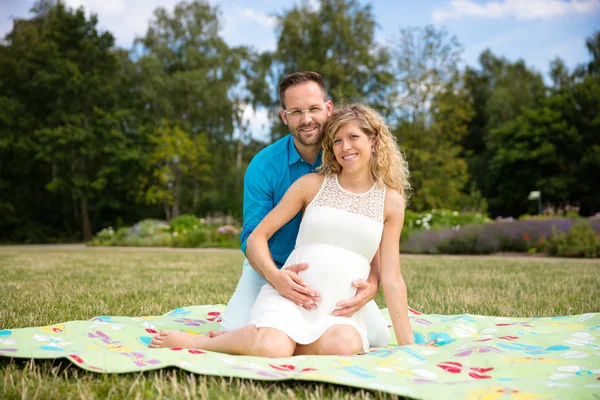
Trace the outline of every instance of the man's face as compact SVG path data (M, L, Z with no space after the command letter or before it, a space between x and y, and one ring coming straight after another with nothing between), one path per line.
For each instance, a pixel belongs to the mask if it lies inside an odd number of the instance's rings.
M310 112L303 112L299 115L288 114L283 110L280 111L281 118L288 127L296 141L305 146L311 146L320 145L323 138L323 125L327 119L331 116L333 105L330 101L326 101L325 96L318 84L311 81L290 87L284 93L284 100L287 112L292 112L302 110L313 110Z

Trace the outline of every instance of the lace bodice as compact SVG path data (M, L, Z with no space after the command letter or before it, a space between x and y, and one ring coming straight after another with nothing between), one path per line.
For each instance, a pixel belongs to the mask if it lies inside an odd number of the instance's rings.
M338 209L370 218L383 224L384 216L385 186L374 184L370 190L361 194L352 193L342 188L338 181L338 176L336 174L326 176L321 188L313 200L308 207L329 207Z

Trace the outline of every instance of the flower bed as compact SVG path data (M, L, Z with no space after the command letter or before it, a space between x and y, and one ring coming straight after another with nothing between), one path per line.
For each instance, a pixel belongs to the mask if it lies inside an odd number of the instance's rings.
M590 249L598 244L600 228L600 218L576 219L557 218L557 219L510 221L505 220L489 224L471 225L457 229L447 229L436 231L430 231L416 232L401 243L401 251L405 253L446 254L489 254L497 252L530 252L542 251L552 255L569 256L569 252L576 256L597 257L598 253ZM569 247L586 247L587 251L579 250L567 251ZM574 231L570 230L576 223L581 224ZM540 240L548 242L543 246ZM584 225L590 229L583 228Z
M142 220L131 227L120 228L116 231L111 227L106 228L99 232L87 245L94 246L120 246L143 247L177 247L200 248L212 247L231 248L240 248L239 229L231 225L222 226L205 224L204 220L188 214L176 217L169 222L151 219Z
M404 226L403 224L402 238L405 239L412 235L413 233L421 231L436 231L445 228L449 228L457 230L466 225L480 224L492 222L487 216L481 213L471 212L461 212L444 209L434 209L424 212L417 212L409 210L405 210Z

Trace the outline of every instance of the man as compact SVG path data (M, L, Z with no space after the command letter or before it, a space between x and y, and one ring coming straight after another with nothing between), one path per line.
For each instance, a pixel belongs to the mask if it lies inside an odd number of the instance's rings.
M246 241L258 224L279 202L292 183L303 175L313 172L321 165L321 143L323 136L323 124L331 115L334 106L328 97L325 85L320 74L313 72L297 72L284 77L278 87L281 105L280 116L289 129L290 134L267 147L256 155L247 169L244 182L244 203L243 207L244 223L241 235L242 251L246 254ZM378 290L379 282L378 273L380 260L374 260L368 281L355 281L357 292L354 298L339 303L334 315L349 317L368 303L370 320L366 321L371 345L384 346L388 344L389 336L386 324L373 300ZM252 307L263 285L267 282L253 261L246 259L243 264L242 275L222 317L222 330L233 330L247 325ZM296 264L285 269L285 275L277 282L269 282L281 295L308 310L318 307L319 294L308 288L297 273L311 266L304 264ZM301 220L301 213L275 233L269 242L269 248L276 265L281 268L294 248Z

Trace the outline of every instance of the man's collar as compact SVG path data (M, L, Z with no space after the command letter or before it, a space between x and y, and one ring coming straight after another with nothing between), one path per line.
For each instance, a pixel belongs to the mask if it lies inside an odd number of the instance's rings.
M295 163L302 159L301 155L299 153L296 148L294 142L293 137L290 133L288 136L288 165L290 166Z
M294 143L293 136L289 133L288 146L288 164L289 166L303 159L297 150ZM317 167L321 165L322 150L317 154L317 159L313 167Z

